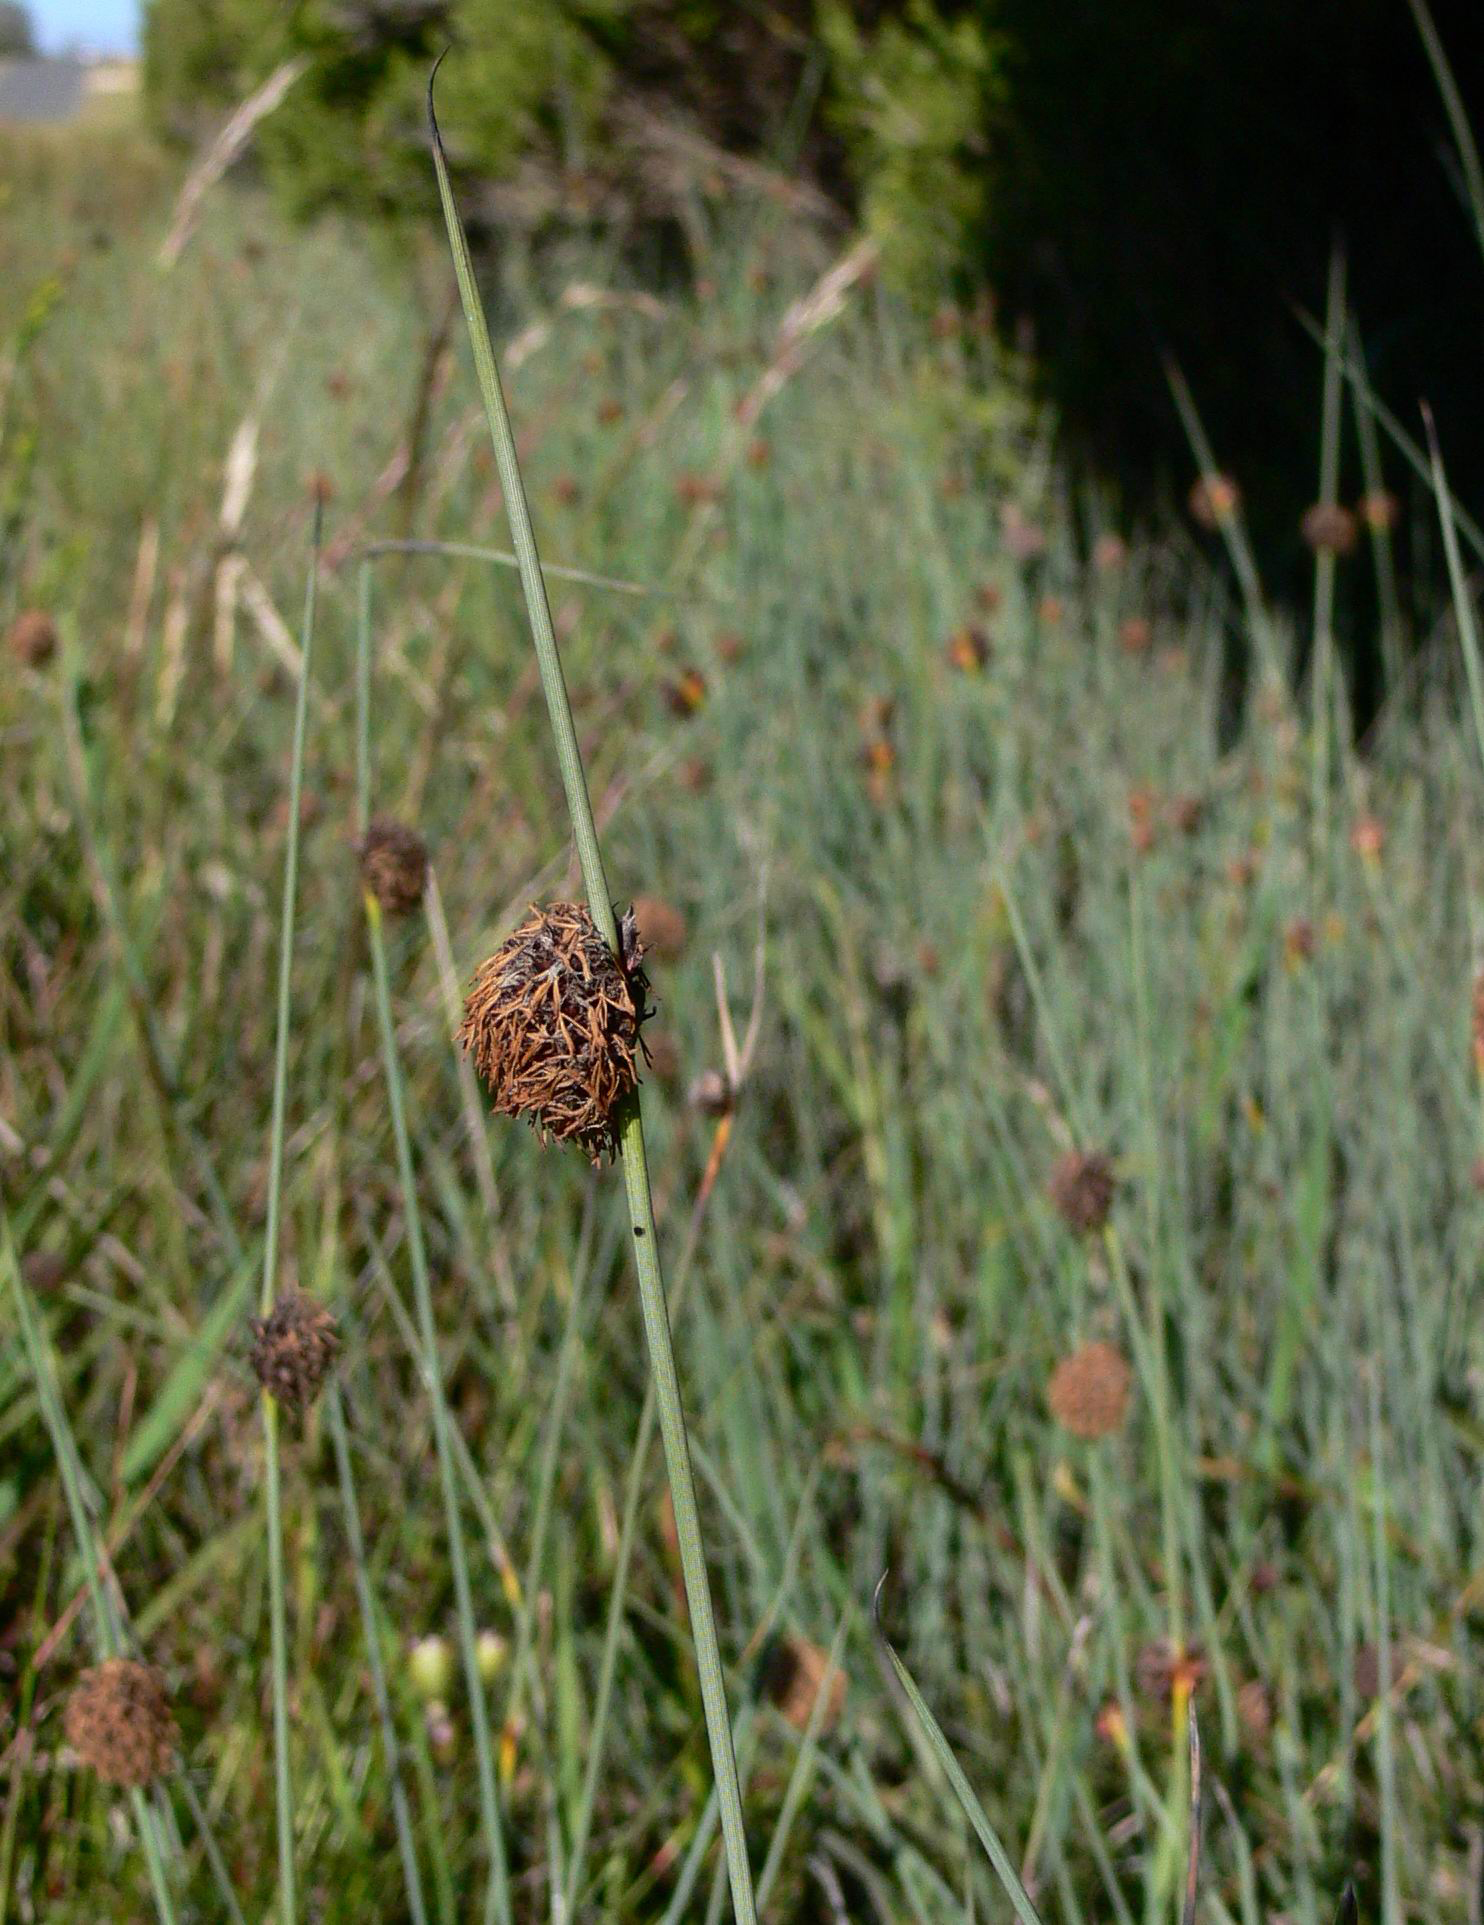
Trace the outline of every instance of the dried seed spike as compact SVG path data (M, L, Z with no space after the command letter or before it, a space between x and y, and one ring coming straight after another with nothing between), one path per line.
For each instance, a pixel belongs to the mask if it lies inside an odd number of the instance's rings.
M378 817L371 821L357 850L363 882L388 916L403 916L412 913L422 902L427 877L428 857L426 845L416 831L390 818Z
M1084 1153L1073 1150L1059 1158L1052 1172L1049 1188L1052 1205L1070 1228L1080 1233L1094 1232L1103 1229L1110 1215L1116 1186L1111 1160L1097 1152Z
M651 1014L632 913L622 919L623 960L615 956L584 905L561 902L533 910L476 975L467 997L458 1039L471 1053L497 1113L527 1118L543 1138L578 1142L594 1162L616 1151L619 1109L638 1084L642 1024Z
M162 1674L152 1665L122 1658L111 1658L81 1674L64 1711L64 1734L75 1752L105 1783L134 1787L147 1784L167 1771L179 1737L171 1715Z
M289 1290L276 1301L268 1317L251 1321L254 1340L250 1361L260 1383L280 1404L300 1412L307 1408L316 1398L339 1352L339 1338L333 1313L298 1290Z

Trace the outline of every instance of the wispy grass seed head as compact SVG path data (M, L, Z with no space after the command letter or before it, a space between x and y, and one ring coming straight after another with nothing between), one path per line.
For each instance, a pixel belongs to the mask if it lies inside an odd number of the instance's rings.
M111 1658L81 1674L64 1712L65 1738L80 1758L104 1783L133 1787L144 1786L167 1771L178 1742L178 1731L170 1711L163 1676L154 1666L128 1659Z
M327 1308L297 1290L287 1291L280 1297L267 1317L251 1320L254 1341L250 1361L261 1386L280 1404L297 1412L306 1409L318 1395L339 1353L339 1339L335 1318Z
M544 1139L577 1142L595 1163L616 1150L620 1110L639 1082L642 1024L650 1014L640 943L632 914L624 919L623 957L616 957L583 904L560 902L532 909L524 921L477 972L467 997L458 1039L471 1054L497 1113L528 1119Z
M407 916L420 906L426 885L428 862L427 846L417 832L393 819L377 817L370 822L358 848L361 876L366 888L388 916Z

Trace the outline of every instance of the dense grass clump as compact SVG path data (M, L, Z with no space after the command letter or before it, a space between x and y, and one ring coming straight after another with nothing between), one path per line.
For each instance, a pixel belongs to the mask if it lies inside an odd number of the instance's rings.
M692 293L661 308L608 274L601 253L507 264L491 302L613 896L677 913L651 950L653 1063L639 1072L761 1916L779 1919L998 1917L1005 1903L870 1627L880 1577L882 1622L1031 1892L1067 1920L1173 1915L1186 1877L1186 1701L1201 1707L1208 1818L1201 1900L1214 1919L1318 1918L1353 1873L1368 1915L1461 1911L1480 1832L1480 1110L1476 1005L1481 767L1450 625L1426 635L1367 741L1350 744L1341 677L1294 694L1291 636L1219 545L1237 517L1137 534L1061 486L1047 424L969 316L924 331L797 229L741 205ZM169 204L141 189L94 246L64 171L4 214L1 626L44 609L57 646L0 682L0 1320L0 1660L8 1669L0 1913L78 1922L171 1893L179 1916L265 1916L282 1881L270 1811L287 1783L302 1916L466 1918L506 1874L512 1917L701 1918L724 1877L676 1533L652 1439L629 1221L615 1178L494 1118L454 1040L464 990L534 901L571 897L577 883L519 598L471 376L405 281L336 224L289 232L249 189L221 191L176 269L155 265ZM340 1347L318 1402L276 1431L289 1776L274 1772L262 1424L247 1332L273 1216L281 1282L335 1315ZM67 1748L64 1709L94 1631L100 1657L161 1666L181 1762L121 1823ZM361 869L371 815L416 827L428 856L410 912L391 920ZM283 876L290 833L298 855L282 1161L270 1156ZM315 508L326 508L297 807L287 793ZM1098 1421L1050 1386L1089 1353L1108 1366ZM375 659L358 721L357 636Z

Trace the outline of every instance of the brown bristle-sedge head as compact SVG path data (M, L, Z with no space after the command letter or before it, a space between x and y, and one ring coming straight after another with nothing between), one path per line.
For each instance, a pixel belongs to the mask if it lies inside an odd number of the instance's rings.
M1351 552L1356 544L1358 529L1356 518L1351 511L1338 503L1321 501L1313 504L1302 516L1301 529L1304 540L1314 552L1342 556Z
M1191 515L1202 527L1213 530L1234 520L1240 505L1240 492L1233 478L1217 473L1212 473L1198 478L1191 488L1188 504Z
M822 1692L825 1699L819 1713L821 1731L831 1731L838 1724L846 1698L846 1679L838 1664L832 1665L827 1650L798 1635L786 1634L773 1639L764 1652L761 1669L763 1692L787 1723L800 1733L807 1730L815 1711L816 1702Z
M1127 1361L1117 1349L1105 1342L1094 1341L1081 1345L1058 1364L1049 1381L1047 1396L1052 1415L1063 1429L1079 1439L1094 1441L1115 1433L1125 1422L1132 1376Z
M297 1412L306 1409L319 1393L340 1349L335 1317L326 1307L294 1289L280 1296L267 1317L250 1321L254 1340L249 1361L262 1387L280 1404Z
M632 915L624 918L622 959L611 950L585 905L561 901L531 910L524 921L476 973L467 997L458 1039L472 1056L497 1113L528 1119L544 1139L577 1142L594 1162L615 1151L622 1107L638 1085L642 1024L650 1014L640 943Z
M363 884L388 916L404 916L412 913L421 903L426 885L428 864L427 846L416 831L392 819L377 817L370 822L357 850Z
M1079 1233L1096 1232L1104 1227L1110 1215L1116 1186L1111 1159L1100 1153L1071 1150L1058 1158L1050 1177L1049 1194L1054 1208L1068 1226Z
M1135 1662L1135 1680L1141 1696L1158 1705L1169 1704L1177 1688L1187 1697L1195 1692L1206 1675L1208 1662L1200 1644L1182 1645L1162 1639L1147 1644L1138 1652Z
M642 893L634 898L631 911L637 928L639 943L644 954L654 954L666 961L675 961L684 950L688 934L687 918L682 910L660 897Z
M8 644L14 657L26 666L41 667L55 654L58 641L57 629L52 618L45 610L26 609L16 616L8 632Z
M177 1728L171 1714L162 1675L155 1667L129 1659L110 1658L80 1675L64 1712L64 1735L77 1756L107 1784L142 1787L167 1771L178 1742Z

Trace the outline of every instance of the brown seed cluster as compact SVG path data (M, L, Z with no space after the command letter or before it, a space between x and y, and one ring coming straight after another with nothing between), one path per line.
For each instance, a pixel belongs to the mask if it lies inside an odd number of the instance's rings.
M1347 508L1337 503L1320 501L1310 506L1302 516L1301 529L1304 540L1313 551L1341 556L1350 553L1355 546L1358 532L1356 517Z
M1170 1702L1177 1690L1188 1697L1196 1691L1207 1673L1208 1663L1202 1647L1198 1644L1183 1646L1161 1639L1144 1646L1137 1655L1135 1662L1135 1680L1140 1694L1147 1700L1162 1705Z
M56 650L58 638L55 624L51 616L42 609L28 609L17 615L10 628L8 638L10 650L16 659L27 666L40 667L50 660Z
M1131 1379L1130 1367L1121 1353L1107 1342L1093 1341L1079 1347L1057 1365L1048 1384L1048 1403L1055 1420L1074 1437L1092 1442L1120 1430L1127 1412Z
M170 1710L162 1675L154 1666L132 1660L114 1657L81 1674L64 1713L65 1738L82 1761L106 1783L134 1787L146 1785L167 1770L179 1738Z
M276 1301L268 1317L251 1321L254 1342L249 1361L260 1383L281 1405L301 1412L314 1401L333 1365L339 1349L339 1336L332 1312L298 1290L288 1290Z
M423 899L429 861L425 842L414 830L394 820L379 817L372 820L358 848L361 875L365 886L388 916L404 916L414 912Z
M1081 1234L1096 1232L1104 1227L1110 1214L1116 1186L1111 1160L1099 1152L1084 1153L1073 1150L1063 1154L1053 1167L1049 1185L1050 1198L1054 1208L1070 1228Z
M1187 501L1193 519L1205 529L1214 530L1234 520L1240 505L1240 491L1234 479L1218 473L1200 476L1193 485Z
M528 1119L543 1137L578 1143L595 1163L616 1150L619 1111L638 1084L642 1024L651 1013L633 914L623 918L623 960L613 954L585 905L560 902L532 910L499 950L479 968L467 997L458 1039L471 1054L497 1113Z
M828 1651L800 1636L788 1634L773 1640L763 1660L763 1687L765 1695L788 1723L801 1732L807 1729L821 1688L825 1694L820 1729L829 1732L838 1724L846 1697L846 1678L838 1665L831 1667Z
M632 911L641 947L645 954L654 954L666 961L675 961L684 950L688 933L687 918L682 910L662 898L652 895L639 895L633 900Z

